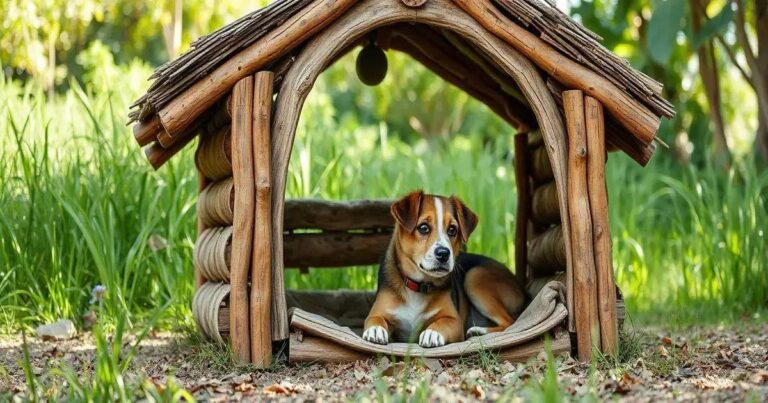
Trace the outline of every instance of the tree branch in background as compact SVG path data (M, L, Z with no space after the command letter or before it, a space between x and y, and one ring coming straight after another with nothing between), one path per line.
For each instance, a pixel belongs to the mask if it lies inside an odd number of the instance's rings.
M713 136L713 156L716 164L720 166L728 166L730 159L730 151L725 133L724 123L721 105L721 93L713 42L710 38L697 49L699 72L704 88L708 103L712 126ZM697 34L701 29L703 23L707 18L705 10L709 0L689 0L693 33Z

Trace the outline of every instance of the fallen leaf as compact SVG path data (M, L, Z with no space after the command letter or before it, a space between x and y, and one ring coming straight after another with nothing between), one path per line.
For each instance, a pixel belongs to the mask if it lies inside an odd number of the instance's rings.
M295 392L292 385L273 384L272 385L265 387L263 390L264 393L272 395L287 395L292 394Z
M673 342L671 338L665 336L661 338L662 343L666 344L667 345L673 345Z
M469 388L469 393L473 395L476 399L483 400L485 399L485 393L481 386L477 384L475 384Z
M754 383L761 384L768 383L768 371L760 369L749 377L749 380Z
M659 354L663 357L668 358L669 356L668 350L663 346L661 344L658 348Z

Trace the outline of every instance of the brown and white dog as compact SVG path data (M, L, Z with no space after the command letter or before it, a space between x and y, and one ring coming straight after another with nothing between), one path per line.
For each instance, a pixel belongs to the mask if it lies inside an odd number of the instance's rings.
M417 335L421 347L435 347L464 340L464 338L503 330L512 324L524 305L524 294L511 273L503 264L487 257L462 252L462 248L477 225L478 217L457 198L425 194L416 190L393 204L391 210L396 222L393 237L380 265L378 276L378 287L375 302L365 322L364 340L384 345L391 341L414 341Z

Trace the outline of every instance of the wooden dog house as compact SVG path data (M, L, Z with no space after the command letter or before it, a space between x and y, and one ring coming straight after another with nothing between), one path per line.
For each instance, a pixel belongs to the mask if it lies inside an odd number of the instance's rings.
M516 332L482 336L480 348L492 348L508 359L522 359L541 351L545 334L552 336L554 351L571 351L571 339L580 358L589 359L593 347L612 354L617 348L617 300L613 274L604 172L607 151L621 150L643 166L651 159L661 118L674 115L673 107L661 97L662 86L601 46L598 37L543 0L279 0L196 41L189 52L156 70L150 90L133 105L134 136L156 170L196 137L200 137L195 158L199 173L199 235L194 254L197 289L192 309L203 333L222 342L229 341L237 359L267 366L272 358L273 342L288 340L290 361L359 359L378 353L450 357L473 351L470 341L428 350L405 345L377 346L359 339L350 328L359 327L372 298L370 293L285 292L283 277L285 267L338 267L376 263L384 250L393 225L387 201L338 202L311 200L284 200L287 170L302 105L319 74L336 60L375 35L377 47L405 53L488 106L515 128L515 168L519 198L516 225L516 275L537 297L547 292L552 303L540 321ZM553 274L563 281L541 287Z

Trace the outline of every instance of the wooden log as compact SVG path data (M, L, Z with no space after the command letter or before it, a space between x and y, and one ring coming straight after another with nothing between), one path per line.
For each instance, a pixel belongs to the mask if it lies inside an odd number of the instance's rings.
M144 148L145 156L154 170L158 170L161 167L182 149L194 139L197 135L197 131L190 131L182 136L171 148L164 148L157 142L152 143L151 146Z
M394 222L390 211L393 200L363 200L342 202L312 199L291 199L285 202L284 230L305 229L319 229L327 231L339 231L367 229L393 228Z
M320 337L305 335L300 331L294 331L290 333L289 355L289 363L314 362L325 362L330 363L347 362L365 360L375 356L372 354L358 351Z
M569 143L568 170L568 210L571 224L572 270L575 308L576 326L578 358L583 361L589 361L592 356L592 347L600 349L600 329L598 315L596 277L593 243L593 235L587 181L587 158L588 153L585 122L583 93L577 90L563 92L563 98Z
M295 331L290 334L289 357L289 363L313 362L336 363L364 360L376 357L376 354L359 351L323 338L307 334L300 331ZM544 337L540 338L518 345L496 350L501 361L524 362L545 350L545 344ZM558 331L551 337L550 348L554 356L570 353L570 339L566 332ZM457 358L461 356L470 356L471 353L463 355L450 355L445 358Z
M237 82L232 90L232 171L236 190L235 197L232 248L232 259L230 273L231 290L230 295L230 336L234 359L243 363L251 362L250 347L249 299L248 288L248 277L251 266L251 249L253 245L254 213L255 205L254 186L253 139L253 106L254 82L253 77L249 76Z
M374 29L399 22L425 23L454 31L486 55L518 84L529 101L550 151L553 163L553 171L561 193L561 209L565 212L566 154L565 133L560 113L537 68L511 46L489 32L451 2L444 0L431 0L416 12L390 0L360 0L358 4L343 15L331 25L307 42L283 81L276 103L272 137L273 145L273 221L274 257L283 255L282 239L283 203L288 166L297 124L304 101L314 82L333 57L362 35ZM274 317L286 317L279 327L273 328L273 339L279 340L288 338L287 313L284 296L277 294L283 284L281 259L275 258L273 308ZM570 243L568 230L569 220L564 220L566 245ZM569 296L568 309L573 307ZM569 329L573 326L569 319ZM570 254L570 247L565 251Z
M195 268L204 280L220 282L230 282L231 273L232 226L226 227L212 227L206 229L199 235L193 250L193 260Z
M514 139L514 159L515 178L517 190L517 208L515 220L515 273L519 284L523 285L527 284L528 256L528 246L527 229L531 210L530 179L528 171L528 133L517 133Z
M303 268L310 267L339 267L378 264L387 247L392 235L388 233L366 233L362 234L342 233L311 233L309 234L287 234L284 238L284 261L285 267Z
M134 125L133 130L134 137L139 146L143 147L157 140L157 136L163 129L159 119L155 114L152 118Z
M274 61L294 47L314 35L345 12L357 0L316 0L284 22L280 27L265 35L257 41L223 63L203 79L199 80L161 109L158 114L167 132L174 137L193 122L199 116L225 95L238 81L254 73Z
M610 115L605 118L606 138L606 148L610 151L617 149L622 151L642 166L646 166L652 157L656 149L655 141L649 144L645 144L634 137L612 117ZM554 80L551 77L547 79L547 85L554 99L562 111L562 92L567 90L563 85Z
M232 153L233 143L231 126L226 126L204 137L203 137L195 155L195 162L198 170L200 171L208 178L215 181L223 179L232 175L233 169Z
M372 230L391 229L394 223L390 210L392 200L363 200L343 202L313 199L290 199L285 201L284 230L315 229L326 231ZM201 195L198 202L205 222L209 225L231 225L233 217L232 212L235 190L230 177L221 181L212 183Z
M528 248L528 263L531 268L534 277L553 274L557 272L566 270L567 264L566 250L563 235L563 231L561 226L555 226L532 238Z
M198 197L198 208L197 231L197 237L199 238L202 234L205 229L206 229L206 225L201 215L200 200ZM197 173L198 181L198 192L202 192L208 185L208 180L198 169ZM200 271L196 268L194 268L195 284L197 290L203 284L204 280L202 275Z
M452 0L489 31L503 39L554 78L569 87L579 89L601 101L608 111L634 136L645 144L649 144L653 140L660 125L660 118L645 106L605 78L567 57L537 36L509 19L489 0Z
M543 224L558 224L561 220L561 213L559 208L558 191L555 181L551 181L536 188L533 193L532 204L532 212L531 217L536 223Z
M546 150L546 146L539 146L541 147L531 148L530 157L530 171L532 177L536 183L551 181L554 177L552 166L550 162L549 156Z
M613 273L610 230L608 215L608 204L605 177L605 148L604 117L601 104L594 98L586 95L585 100L586 132L587 138L588 160L587 164L589 171L588 181L589 201L592 220L598 303L598 313L600 325L601 345L604 353L612 355L617 352L618 342L618 329L616 309L616 289Z
M263 71L254 75L253 130L253 151L255 186L255 224L252 251L250 304L251 334L251 363L260 368L268 367L272 361L271 304L272 300L272 246L271 171L271 143L270 132L274 73Z
M223 226L232 225L234 216L234 211L235 191L233 178L229 177L217 182L211 182L203 189L198 198L198 216L201 224L206 227L215 226ZM209 180L202 174L199 175L207 181Z
M304 233L284 235L283 240L285 247L283 267L294 268L325 268L377 264L391 239L391 232L357 233L335 232L325 233ZM205 280L230 282L232 274L233 238L232 240L233 226L226 227L214 227L206 229L197 240L193 253L195 266Z

